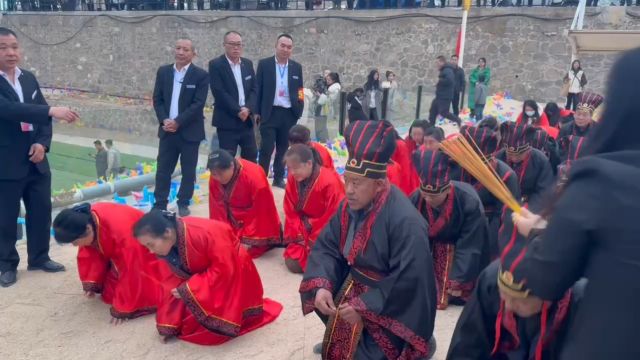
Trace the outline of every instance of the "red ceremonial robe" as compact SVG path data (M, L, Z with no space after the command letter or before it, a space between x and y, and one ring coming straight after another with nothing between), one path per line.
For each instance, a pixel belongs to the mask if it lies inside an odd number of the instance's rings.
M301 183L296 182L292 176L288 177L284 202L285 219L284 236L284 242L288 244L283 257L297 260L303 269L306 270L307 258L318 236L335 212L345 195L343 182L336 172L323 167L317 166L310 178Z
M412 165L411 156L415 149L411 150L405 141L399 138L396 142L396 148L391 158L396 163L400 166L401 173L398 179L399 183L394 183L409 197L419 186L419 178L414 166ZM414 145L416 144L412 141L411 141Z
M332 170L335 170L333 159L329 151L325 146L320 143L311 141L310 146L318 152L322 161L322 166Z
M223 186L211 177L209 183L209 199L210 219L228 223L233 229L236 235L243 244L253 246L267 246L281 243L281 225L273 194L263 170L258 164L239 158L235 163L235 169L234 174L230 182Z
M550 125L546 113L542 112L540 116L540 119L538 124L533 125L541 128L546 131L548 135L554 139L556 139L557 138L559 133L559 129ZM519 124L523 123L523 119L524 113L520 113L516 121L516 125L521 125Z
M401 188L406 184L403 180L402 167L397 163L392 160L391 159L387 166L387 177L390 183L394 185L400 189L404 194L404 190Z
M90 291L101 294L102 301L111 305L110 313L114 318L131 319L154 312L161 298L162 291L160 280L169 273L168 267L159 260L133 237L133 226L144 214L140 211L128 206L110 203L98 203L93 205L91 211L96 227L97 238L92 245L79 248L77 256L78 270L84 291Z
M163 281L164 293L158 310L156 319L158 332L163 336L176 336L182 340L203 345L217 345L261 327L275 320L283 309L280 304L269 299L263 299L263 289L260 277L250 256L240 244L232 229L226 223L193 217L177 219L177 241L175 247L177 249L178 265L168 262L172 271ZM175 287L182 298L177 299L170 293Z

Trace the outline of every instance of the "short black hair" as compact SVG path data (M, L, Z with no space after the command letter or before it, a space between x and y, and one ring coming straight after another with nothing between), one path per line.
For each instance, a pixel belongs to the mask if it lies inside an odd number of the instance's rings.
M207 168L210 170L226 170L230 168L234 162L234 158L228 151L220 149L221 150L215 150L211 152L208 158Z
M281 38L285 37L283 38L287 38L290 39L293 43L293 39L291 35L287 33L283 33L279 35L278 34L277 40L278 42Z
M451 55L451 58L455 57L458 58L460 57L456 54L452 54L454 55Z
M18 38L15 32L12 30L8 28L2 27L0 27L0 36L13 36L17 39Z
M446 62L446 58L442 55L439 56L435 59L442 62Z
M426 137L431 137L438 141L438 142L442 142L444 140L445 136L444 131L442 128L438 127L431 127L426 129L425 128L424 135Z
M487 116L478 123L477 127L480 128L488 128L492 130L497 131L499 130L499 124L497 118L493 116Z
M99 145L102 146L102 142L99 140L95 140L93 144L95 145Z
M295 124L297 125L292 126L288 134L288 139L291 144L308 144L310 141L310 129L300 124Z
M113 140L111 139L107 139L105 142L106 145L111 146L113 145Z
M91 213L91 208L88 203L84 203L71 208L62 210L56 217L53 222L54 239L61 244L69 244L86 234L87 225L94 225Z

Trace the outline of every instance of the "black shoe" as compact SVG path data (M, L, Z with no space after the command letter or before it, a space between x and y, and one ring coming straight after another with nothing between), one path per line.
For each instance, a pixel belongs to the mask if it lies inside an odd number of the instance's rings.
M52 273L66 271L65 267L61 264L51 260L49 260L39 265L28 265L27 270L31 271L40 270L46 272Z
M178 215L181 217L186 217L190 215L191 213L189 208L187 207L189 206L179 206L178 209Z
M278 180L274 180L272 186L280 188L285 189L286 185L284 181L285 180L280 179Z
M324 343L319 343L315 345L314 345L313 349L313 353L316 354L322 354L323 344Z
M0 286L4 287L8 287L16 283L17 281L17 272L14 270L10 270L8 271L2 272L0 276Z

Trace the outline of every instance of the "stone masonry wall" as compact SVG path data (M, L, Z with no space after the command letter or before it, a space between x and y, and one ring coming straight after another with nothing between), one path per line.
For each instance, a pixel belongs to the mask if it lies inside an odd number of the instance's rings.
M370 69L393 70L398 76L402 88L409 92L419 85L424 85L426 94L432 92L436 80L435 57L441 54L448 56L454 52L461 11L452 9L319 12L290 11L282 12L187 12L161 13L138 12L122 13L70 13L1 15L0 23L17 31L24 51L23 67L36 73L42 85L65 88L76 88L104 94L140 97L151 97L157 66L172 62L172 47L175 40L182 37L193 38L199 53L195 63L206 68L207 61L222 53L222 35L229 30L238 30L244 34L245 56L254 60L272 55L276 35L282 32L291 33L295 41L294 58L303 64L306 85L310 86L313 76L327 69L338 71L346 88L352 88L363 84ZM516 99L532 98L541 102L558 99L562 78L569 65L571 54L565 33L575 12L575 8L502 8L472 10L469 19L465 64L467 75L480 57L486 57L492 72L491 91L509 90ZM640 21L625 13L625 9L617 7L591 10L585 18L585 27L597 29L640 29ZM585 55L582 59L590 89L603 92L607 73L616 55ZM141 111L140 116L153 116L152 112ZM100 116L109 116L106 108Z

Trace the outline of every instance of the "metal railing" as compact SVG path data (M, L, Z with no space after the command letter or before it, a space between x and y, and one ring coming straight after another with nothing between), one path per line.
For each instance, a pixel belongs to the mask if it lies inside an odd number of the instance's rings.
M462 0L316 0L0 0L0 12L19 12L42 11L46 12L73 11L167 11L193 10L197 11L216 10L349 10L409 8L443 8L447 7L458 8L462 6ZM542 6L577 6L580 0L472 0L473 7ZM601 0L599 5L634 5L640 5L640 0ZM586 6L598 6L598 0L588 0Z

